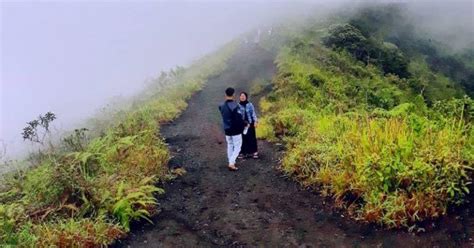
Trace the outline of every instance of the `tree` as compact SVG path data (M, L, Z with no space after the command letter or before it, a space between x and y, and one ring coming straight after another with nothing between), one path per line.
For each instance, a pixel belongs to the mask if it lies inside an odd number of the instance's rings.
M44 116L40 115L37 119L27 122L27 126L23 129L22 135L24 140L29 140L32 142L38 143L42 145L44 145L44 141L47 135L50 134L50 123L56 119L56 115L55 114L51 112L47 112Z
M368 52L367 45L368 41L358 29L351 25L346 23L347 24L339 24L330 26L328 30L328 35L323 38L323 43L328 47L343 49L346 49L350 53L357 59L362 60L368 56Z
M325 45L334 49L344 49L351 53L353 57L367 64L375 64L381 67L384 73L389 73L397 75L401 78L405 78L409 77L408 66L408 60L397 46L391 43L376 40L374 37L365 37L361 31L348 23L330 26L328 31L329 34L323 38L323 42Z

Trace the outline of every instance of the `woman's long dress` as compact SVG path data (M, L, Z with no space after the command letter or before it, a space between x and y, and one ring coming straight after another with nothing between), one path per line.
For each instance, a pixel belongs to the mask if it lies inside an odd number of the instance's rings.
M256 134L254 123L251 123L246 135L242 134L243 140L241 151L242 154L246 155L250 155L256 153L258 150Z

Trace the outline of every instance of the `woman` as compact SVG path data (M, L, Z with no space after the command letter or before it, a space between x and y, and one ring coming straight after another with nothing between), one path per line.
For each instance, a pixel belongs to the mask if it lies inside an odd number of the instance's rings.
M252 103L248 101L248 94L245 92L241 92L239 99L240 99L239 106L243 115L244 120L248 126L247 132L242 135L243 139L240 158L244 157L251 156L256 159L259 158L255 128L256 128L258 124L258 120L256 114L255 109Z

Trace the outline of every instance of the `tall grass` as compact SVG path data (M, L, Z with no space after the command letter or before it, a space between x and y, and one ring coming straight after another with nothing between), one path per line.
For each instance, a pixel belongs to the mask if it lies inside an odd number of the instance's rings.
M167 166L170 156L168 150L159 133L160 124L170 121L186 108L186 101L192 94L200 89L208 78L220 72L225 68L227 59L234 53L237 45L233 42L212 54L196 62L187 69L179 68L163 74L141 94L135 97L134 104L113 114L109 117L96 122L97 135L84 144L76 145L81 139L66 139L65 149L46 150L40 160L27 170L11 175L0 195L0 246L38 247L85 247L106 246L129 231L131 221L138 219L147 219L157 211L156 194L162 194L163 190L155 186L158 181L166 180L170 173Z
M460 203L468 191L467 184L469 180L467 172L470 168L468 164L470 157L465 152L465 147L474 145L467 139L465 124L449 123L443 125L415 115L403 117L372 117L368 115L323 115L302 127L308 132L302 131L292 140L294 144L289 148L282 164L283 171L293 176L307 186L319 185L323 193L333 195L339 205L346 206L358 218L371 222L377 222L390 227L406 226L422 220L438 217L446 213L448 204Z

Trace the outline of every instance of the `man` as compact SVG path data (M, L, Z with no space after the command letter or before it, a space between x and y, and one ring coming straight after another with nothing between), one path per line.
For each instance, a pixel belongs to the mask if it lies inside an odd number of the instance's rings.
M241 111L238 105L234 100L234 96L235 90L230 87L225 90L225 102L219 106L219 109L223 119L223 125L226 138L227 146L228 166L229 170L234 171L239 170L236 166L236 160L240 152L242 143L242 133L245 126L243 120Z

